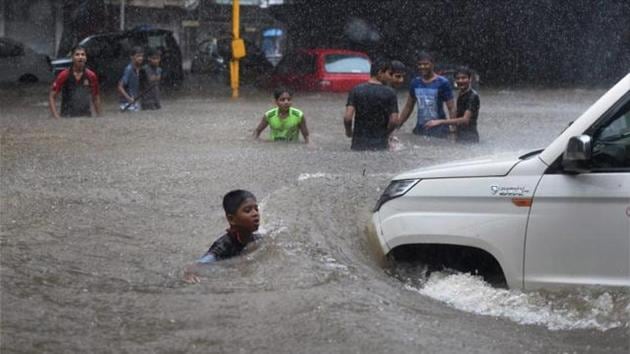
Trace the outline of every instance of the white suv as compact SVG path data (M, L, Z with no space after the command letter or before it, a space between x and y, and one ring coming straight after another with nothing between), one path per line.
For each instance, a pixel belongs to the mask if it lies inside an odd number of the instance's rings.
M514 158L499 160L489 159L448 164L406 172L395 177L377 202L372 220L373 232L383 254L392 254L396 258L410 253L442 266L465 266L471 270L498 271L509 287L526 289L589 285L617 286L630 287L630 73L585 112L545 149Z

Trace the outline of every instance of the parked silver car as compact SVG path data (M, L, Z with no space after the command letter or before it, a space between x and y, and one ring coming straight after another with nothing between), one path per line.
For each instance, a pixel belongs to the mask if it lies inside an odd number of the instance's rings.
M4 83L9 82L20 82L29 83L41 81L46 82L51 82L53 77L51 70L50 58L46 55L38 53L22 43L7 37L0 37L0 82Z

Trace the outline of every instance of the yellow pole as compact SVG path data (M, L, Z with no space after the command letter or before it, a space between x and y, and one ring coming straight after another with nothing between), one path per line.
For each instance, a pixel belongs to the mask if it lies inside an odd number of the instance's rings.
M239 59L234 58L234 53L232 53L232 57L230 63L230 73L232 93L232 98L239 98ZM236 40L240 39L240 7L239 0L233 0L232 38L232 40Z

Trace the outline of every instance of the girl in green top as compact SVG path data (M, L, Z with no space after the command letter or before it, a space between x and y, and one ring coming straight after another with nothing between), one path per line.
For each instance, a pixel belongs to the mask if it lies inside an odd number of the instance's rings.
M258 138L263 130L268 126L270 127L270 137L272 141L299 141L299 136L298 129L302 134L306 144L309 144L309 134L304 115L301 110L291 107L292 101L292 92L285 88L279 88L274 91L274 96L277 107L270 110L265 113L261 121L254 132L254 137Z

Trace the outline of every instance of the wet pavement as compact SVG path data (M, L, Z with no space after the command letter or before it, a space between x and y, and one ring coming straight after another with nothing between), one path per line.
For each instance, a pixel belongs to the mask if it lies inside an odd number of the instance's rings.
M605 90L481 89L480 145L470 146L418 138L410 133L413 117L398 133L402 149L394 152L351 152L341 121L346 95L312 93L295 95L293 104L305 112L314 146L254 141L250 134L272 102L270 94L245 87L239 100L230 100L227 88L199 85L166 94L161 111L119 114L114 97L107 94L102 118L49 119L44 85L0 89L1 169L1 352L127 352L131 353L224 352L296 353L511 352L586 352L627 353L630 349L629 328L630 307L627 293L561 294L498 292L470 275L444 275L448 288L505 295L487 303L524 316L482 315L434 295L428 286L439 279L417 281L398 276L380 267L370 254L365 229L372 206L392 175L410 168L466 158L545 146ZM201 285L186 285L181 280L183 267L202 254L227 225L220 205L223 194L233 188L245 188L257 195L262 209L264 241L246 255L215 264L203 272ZM402 269L407 278L416 278L413 269ZM514 298L524 299L525 305L515 304Z

